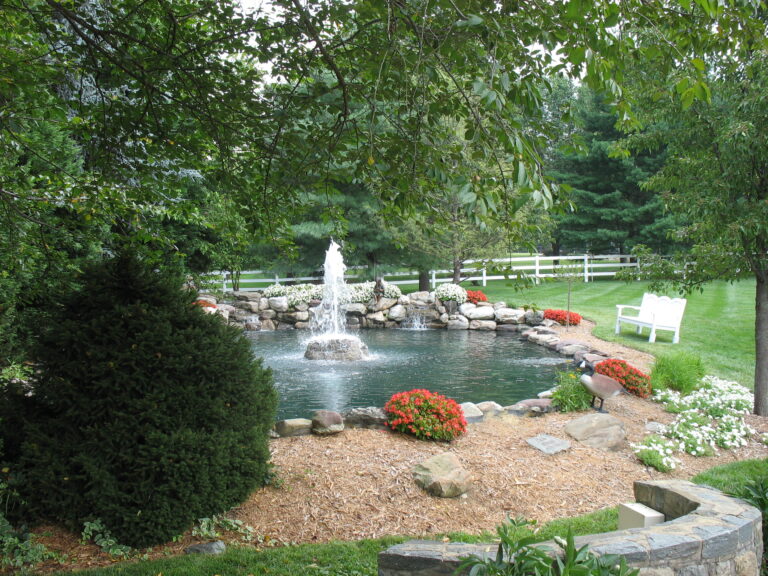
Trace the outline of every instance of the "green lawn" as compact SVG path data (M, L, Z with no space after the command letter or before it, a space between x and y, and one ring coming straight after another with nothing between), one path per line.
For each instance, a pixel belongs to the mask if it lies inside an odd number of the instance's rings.
M754 330L755 312L755 281L748 280L732 283L720 281L706 285L703 292L689 295L681 330L680 344L672 345L672 332L659 332L655 344L648 344L648 330L641 336L630 326L623 327L621 335L614 335L616 304L639 304L648 285L639 282L629 283L603 280L589 283L573 282L571 293L571 309L596 322L595 335L603 339L616 342L657 355L671 350L684 350L700 355L709 373L753 387L755 358ZM539 309L552 308L566 309L567 304L567 282L551 281L520 291L502 281L496 281L483 288L465 286L469 289L482 289L491 301L502 300L513 306L533 305Z

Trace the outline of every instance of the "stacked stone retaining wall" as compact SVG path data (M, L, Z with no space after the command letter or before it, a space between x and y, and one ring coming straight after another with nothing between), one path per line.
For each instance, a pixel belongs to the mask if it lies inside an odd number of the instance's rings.
M588 544L591 551L600 555L613 554L624 557L631 566L639 569L641 576L758 576L762 555L762 523L760 511L740 500L729 497L714 489L679 480L635 482L634 489L637 501L664 514L667 521L649 528L640 528L576 537L577 548ZM496 545L452 543L413 540L392 547L379 554L379 576L444 576L456 574L461 558L473 554L482 556L495 555ZM540 545L559 550L551 541Z

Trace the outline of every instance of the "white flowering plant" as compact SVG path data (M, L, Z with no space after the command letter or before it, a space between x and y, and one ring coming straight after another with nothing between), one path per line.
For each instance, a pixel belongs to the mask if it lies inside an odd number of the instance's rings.
M735 382L728 381L712 376L705 376L693 392L684 396L679 392L671 390L661 390L654 393L653 400L664 404L667 412L679 414L674 421L659 432L672 444L665 445L663 450L658 442L652 439L645 443L633 446L634 451L643 462L665 472L669 465L661 460L671 446L677 445L679 450L695 456L708 456L714 454L719 448L727 449L745 446L749 437L755 434L755 430L746 424L744 414L749 413L754 401L752 392Z
M695 410L681 412L673 423L666 427L666 437L680 441L681 450L695 456L711 456L716 452L715 429L712 425L709 418Z
M269 298L276 297L285 296L286 294L287 287L284 286L278 283L276 283L266 288L262 293L264 297Z
M307 303L314 299L321 299L323 295L323 286L314 284L298 284L293 286L289 286L286 291L289 306L296 306L302 303Z
M372 281L348 285L348 303L367 303L375 297L375 291L376 283ZM397 299L403 294L397 285L382 281L384 291L382 296L386 298Z
M464 288L456 284L450 283L444 283L439 285L438 285L434 293L436 298L442 301L455 301L459 304L462 304L467 301L467 293Z
M675 468L680 464L680 460L673 455L675 452L680 450L680 444L670 439L654 434L645 437L641 443L637 444L631 444L631 448L639 460L643 462L646 466L650 466L662 472L668 472Z

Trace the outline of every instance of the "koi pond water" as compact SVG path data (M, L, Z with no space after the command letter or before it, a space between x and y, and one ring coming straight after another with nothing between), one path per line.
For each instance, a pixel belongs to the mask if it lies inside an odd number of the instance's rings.
M315 410L325 409L341 412L357 407L382 406L396 392L418 388L425 388L462 402L479 402L491 400L505 406L536 395L552 387L557 372L566 369L568 359L544 347L522 340L517 333L471 331L378 329L356 332L370 350L370 358L351 362L308 360L304 358L305 344L311 335L308 331L249 332L255 354L264 359L264 365L272 368L276 387L280 397L277 419L311 417Z

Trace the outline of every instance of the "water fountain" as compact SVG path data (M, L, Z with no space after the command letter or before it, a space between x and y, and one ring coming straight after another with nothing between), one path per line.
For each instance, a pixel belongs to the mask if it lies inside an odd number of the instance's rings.
M311 328L314 336L307 342L305 358L313 360L355 361L369 357L367 346L357 337L346 332L346 316L343 305L348 301L348 291L344 276L346 269L339 246L332 239L324 263L324 283L322 303L313 310Z

